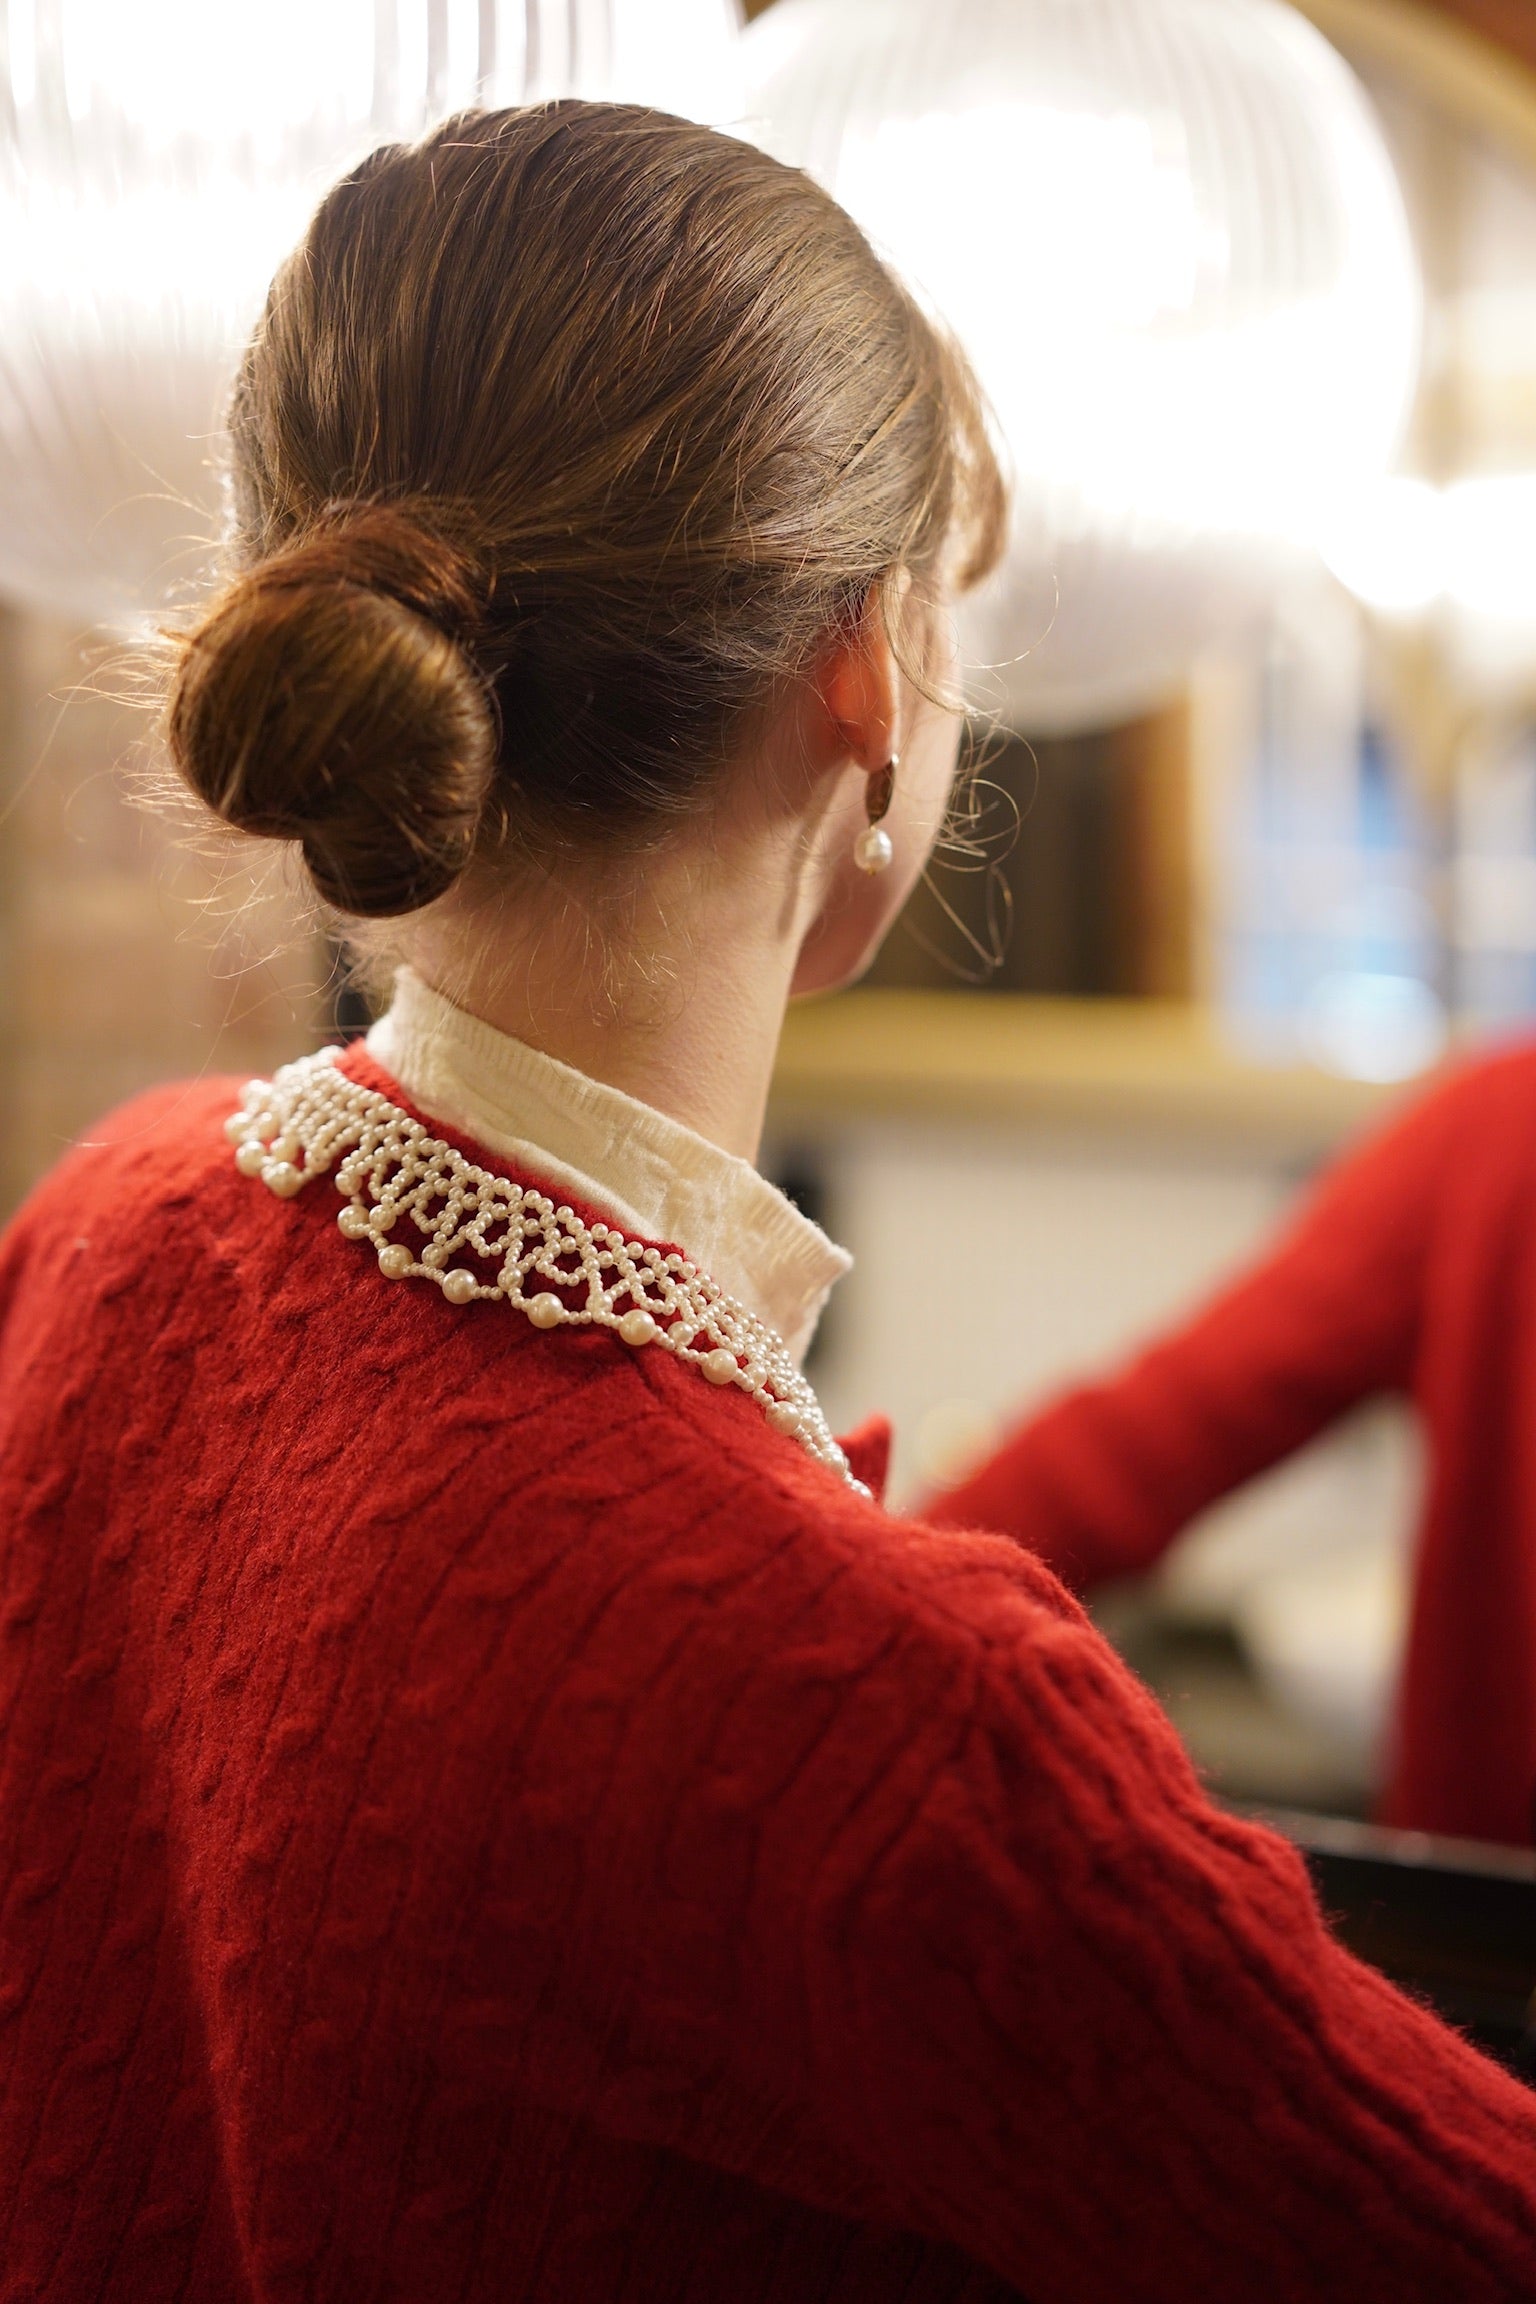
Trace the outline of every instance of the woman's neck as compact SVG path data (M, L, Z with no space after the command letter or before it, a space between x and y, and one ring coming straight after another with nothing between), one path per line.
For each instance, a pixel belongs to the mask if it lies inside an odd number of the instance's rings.
M756 1161L773 1064L801 938L798 906L791 897L765 906L760 882L749 891L719 855L692 853L649 872L642 889L596 913L548 886L532 892L524 881L418 929L407 955L428 984L481 1020L676 1119L728 1152Z

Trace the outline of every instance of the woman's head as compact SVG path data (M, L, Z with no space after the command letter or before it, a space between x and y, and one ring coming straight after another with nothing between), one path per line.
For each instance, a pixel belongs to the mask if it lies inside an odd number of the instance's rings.
M573 103L455 119L417 146L384 148L333 189L276 282L242 370L231 412L235 574L181 650L167 717L172 756L192 788L232 825L300 843L318 892L345 914L398 917L441 897L474 860L634 852L705 808L751 720L863 620L939 596L985 571L1000 543L1002 492L969 372L838 207L806 178L742 142L641 109Z

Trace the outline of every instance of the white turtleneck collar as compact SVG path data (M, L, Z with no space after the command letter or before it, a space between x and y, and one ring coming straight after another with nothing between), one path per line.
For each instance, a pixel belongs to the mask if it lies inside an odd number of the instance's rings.
M367 1035L368 1050L424 1115L453 1127L518 1168L563 1187L643 1239L675 1244L727 1291L775 1329L798 1363L803 1357L831 1288L852 1260L750 1165L658 1111L487 1025L440 996L408 967L397 974L393 1004Z

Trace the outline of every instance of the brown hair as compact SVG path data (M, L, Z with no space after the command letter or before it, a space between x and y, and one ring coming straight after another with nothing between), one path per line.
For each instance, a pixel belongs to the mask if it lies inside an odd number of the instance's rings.
M640 108L568 102L452 120L414 147L384 147L331 191L273 287L238 380L230 417L236 574L179 648L166 717L171 757L192 789L232 826L299 842L320 895L353 915L396 916L433 900L491 844L634 845L701 802L743 716L809 665L819 644L903 569L921 586L973 582L998 555L1003 488L969 369L826 193L747 143Z

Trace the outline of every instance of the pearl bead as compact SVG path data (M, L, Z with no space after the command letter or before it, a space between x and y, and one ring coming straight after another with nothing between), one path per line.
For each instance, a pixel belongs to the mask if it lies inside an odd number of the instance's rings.
M242 1143L235 1157L235 1164L242 1177L253 1178L260 1175L266 1163L266 1150L262 1143L253 1139Z
M792 1402L775 1400L766 1410L766 1420L775 1432L791 1437L798 1436L802 1425L802 1413Z
M287 1199L295 1196L302 1188L305 1179L298 1169L286 1161L269 1161L261 1170L262 1181L276 1196Z
M361 1208L350 1205L340 1211L337 1219L338 1227L345 1237L354 1240L369 1236L371 1228L367 1212Z
M225 1135L230 1142L238 1145L245 1140L250 1128L250 1116L243 1111L231 1115L223 1124Z
M733 1381L739 1372L736 1356L725 1348L717 1348L704 1355L699 1364L709 1381L718 1386Z
M286 1131L269 1143L269 1155L273 1160L281 1163L290 1164L296 1160L300 1147L297 1137Z
M857 839L854 850L855 861L859 869L868 874L878 874L886 870L893 860L894 850L890 836L883 826L875 824L866 826Z
M450 1303L461 1307L474 1299L478 1285L473 1275L465 1269L454 1269L445 1276L442 1286L442 1293Z
M402 1245L390 1245L381 1249L378 1256L379 1270L388 1278L395 1280L403 1279L409 1275L413 1261L410 1250Z
M657 1324L654 1318L649 1312L637 1307L622 1316L618 1324L618 1332L627 1345L638 1347L648 1344L658 1333Z
M691 1344L696 1333L696 1328L684 1318L673 1322L668 1329L668 1337L674 1347L679 1350L684 1350Z
M559 1297L551 1292L543 1292L533 1298L525 1307L527 1315L534 1325L542 1329L549 1329L560 1323L565 1317L565 1307Z

